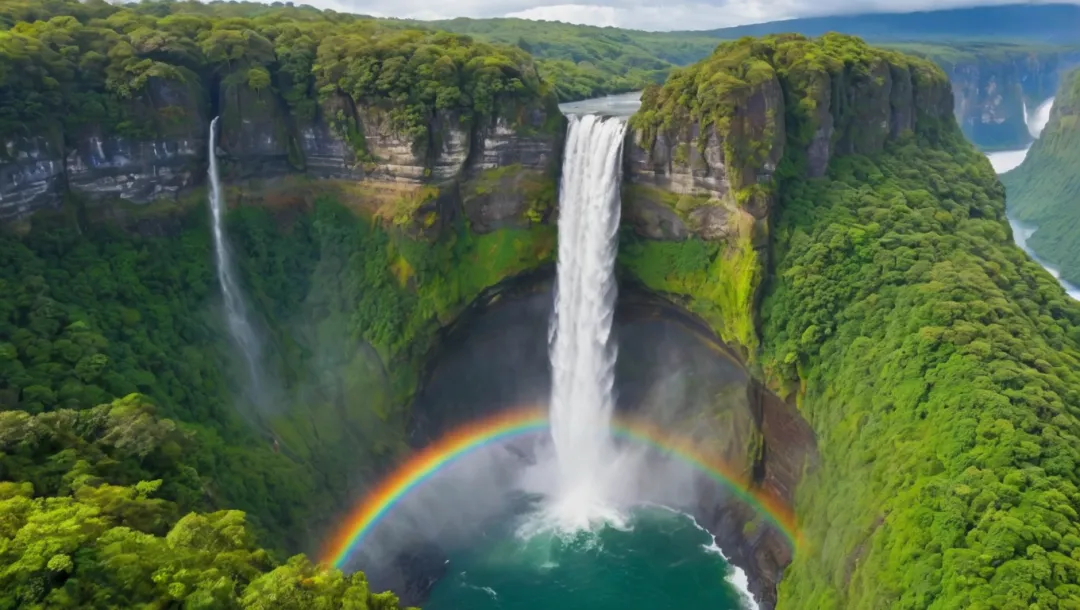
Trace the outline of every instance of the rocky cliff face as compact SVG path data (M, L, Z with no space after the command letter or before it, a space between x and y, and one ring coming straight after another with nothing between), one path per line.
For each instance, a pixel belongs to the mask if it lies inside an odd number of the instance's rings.
M6 220L27 215L38 209L56 208L60 205L64 182L64 161L61 147L45 137L25 137L5 142L6 153L4 161L0 161L0 220Z
M753 489L757 494L770 497L780 506L791 507L795 506L795 491L807 470L816 467L818 458L815 436L812 429L795 407L780 400L754 381L747 385L748 411L741 415L751 418L746 428L759 445L757 455L725 456L726 463L753 474ZM797 550L786 536L775 528L762 526L763 516L745 502L718 489L706 481L699 486L695 518L716 537L719 545L735 564L748 573L750 590L762 610L775 609L777 602L777 586ZM717 438L728 438L723 433Z
M142 116L154 137L119 126L86 125L73 132L61 133L58 125L56 135L18 138L5 142L6 154L0 154L0 221L26 216L38 210L57 208L67 194L91 204L117 200L141 204L164 198L175 199L179 193L201 180L205 167L207 119L201 108L201 90L197 84L186 86L163 82L152 82L143 98L132 102L128 118Z
M744 356L752 360L757 344L756 302L768 264L770 223L782 194L778 171L786 165L787 176L823 177L835 156L876 153L892 141L918 133L931 137L952 122L952 96L947 77L928 61L875 49L852 37L832 35L815 40L789 35L722 44L712 57L672 77L663 87L646 90L626 140L623 200L624 220L645 240L682 241L695 236L707 244L674 258L644 243L626 262L651 288L668 293L697 311L710 311L710 323L726 343L742 346ZM657 259L670 258L669 269L657 274Z
M776 200L772 177L785 153L805 157L808 176L822 177L834 155L869 154L881 150L888 141L916 130L920 112L927 124L937 122L952 109L946 81L921 78L907 65L879 56L868 62L863 76L823 71L813 75L812 110L802 121L800 142L787 137L784 117L793 111L785 106L783 77L770 69L767 76L734 94L729 113L721 122L711 117L689 118L668 128L652 129L640 124L627 135L624 172L630 187L624 199L624 214L642 236L658 239L682 239L691 234L710 240L725 240L740 234L740 227L755 226L754 235L767 235L767 220Z
M361 206L406 225L430 226L433 212L443 211L452 215L463 209L473 228L480 232L541 220L551 204L565 126L552 98L506 107L475 125L450 112L438 111L422 134L408 133L394 124L390 111L379 106L358 106L345 95L330 96L310 117L300 116L269 89L258 91L227 77L219 87L211 105L196 85L186 88L158 82L141 102L154 117L157 137L137 137L93 124L58 137L21 137L5 142L6 155L0 155L0 219L20 218L42 209L57 208L68 193L89 204L118 200L138 204L177 197L184 191L204 183L207 160L207 137L213 107L220 113L218 151L225 180L253 192L264 190L262 183L296 175L360 187Z
M175 198L180 191L194 184L201 168L201 162L205 155L205 137L195 137L171 140L136 140L115 136L90 135L80 139L66 155L64 169L68 187L72 192L94 200L119 199L141 204L164 198Z
M770 78L748 91L741 105L735 109L727 131L694 119L679 128L650 133L641 128L629 130L624 154L625 176L630 186L624 197L625 218L644 236L656 239L681 239L692 234L708 239L726 239L738 232L742 222L764 221L769 207L767 198L748 194L740 203L738 195L751 193L754 185L769 183L782 156L785 134L783 120L783 94L778 80ZM748 139L761 143L760 158L752 161L738 158L736 148L739 142Z
M936 60L946 71L951 81L955 98L955 116L965 135L978 146L988 149L1020 148L1032 141L1026 123L1025 108L1031 110L1054 94L1062 77L1070 68L1080 63L1080 53L1027 53L1014 56L954 62L942 59Z

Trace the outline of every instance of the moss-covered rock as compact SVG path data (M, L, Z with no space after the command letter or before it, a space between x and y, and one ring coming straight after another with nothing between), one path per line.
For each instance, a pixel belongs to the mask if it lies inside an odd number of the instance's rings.
M628 185L623 194L624 215L636 234L621 261L650 286L682 297L707 318L724 340L741 345L752 360L757 346L756 301L768 266L770 222L776 211L778 176L794 171L807 178L822 176L835 156L879 153L888 143L915 132L932 135L951 121L951 92L944 73L928 61L869 46L854 37L832 34L813 40L793 34L721 44L710 58L673 74L662 87L647 89L640 110L631 119L625 158ZM693 236L708 242L704 259L699 246L690 244L656 245L637 238L683 240Z

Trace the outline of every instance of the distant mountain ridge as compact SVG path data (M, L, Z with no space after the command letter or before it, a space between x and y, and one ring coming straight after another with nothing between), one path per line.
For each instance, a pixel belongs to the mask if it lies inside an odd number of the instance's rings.
M704 31L686 32L695 35L707 34L726 39L786 32L796 32L811 36L818 36L833 31L856 35L871 41L949 40L966 39L989 39L1062 43L1075 43L1080 41L1080 4L1012 4L997 6L989 6L904 13L873 13L793 19Z

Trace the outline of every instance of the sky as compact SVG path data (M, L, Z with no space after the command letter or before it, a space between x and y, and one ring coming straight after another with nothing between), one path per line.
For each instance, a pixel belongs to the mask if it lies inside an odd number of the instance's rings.
M305 3L342 12L362 13L375 16L421 19L440 19L456 17L513 17L648 30L699 30L801 17L872 12L905 12L970 6L1019 3L1024 0L586 0L579 3L570 3L566 0L297 0L297 4Z

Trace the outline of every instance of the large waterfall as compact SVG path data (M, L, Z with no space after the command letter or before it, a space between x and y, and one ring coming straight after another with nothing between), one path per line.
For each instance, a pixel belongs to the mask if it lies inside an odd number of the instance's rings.
M613 390L616 347L610 339L617 288L614 275L620 208L619 194L622 144L626 125L622 119L587 115L570 117L559 200L557 284L549 348L553 379L550 408L551 432L557 457L559 479L555 510L561 526L573 529L588 527L593 521L609 518L604 486L609 483L605 467L611 457L610 422L614 405Z
M244 358L248 376L248 387L252 399L258 407L264 407L266 394L260 370L261 346L257 335L248 317L247 307L237 279L223 225L223 210L224 204L216 153L216 129L220 117L215 117L211 123L209 135L209 176L210 184L209 201L212 218L212 226L216 261L217 275L224 299L225 315L229 333Z

